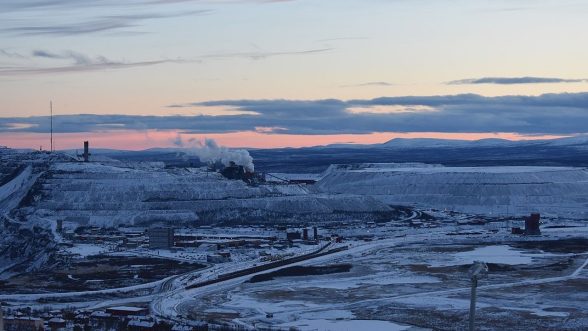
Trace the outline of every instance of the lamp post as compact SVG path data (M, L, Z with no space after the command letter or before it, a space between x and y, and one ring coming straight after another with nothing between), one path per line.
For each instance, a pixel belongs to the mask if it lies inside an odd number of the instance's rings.
M4 323L2 307L2 303L0 300L0 331L4 331Z
M476 292L479 279L484 277L488 271L488 267L485 262L478 261L474 261L473 265L469 269L468 273L472 282L471 287L471 296L469 318L469 330L474 331L475 325L476 296Z

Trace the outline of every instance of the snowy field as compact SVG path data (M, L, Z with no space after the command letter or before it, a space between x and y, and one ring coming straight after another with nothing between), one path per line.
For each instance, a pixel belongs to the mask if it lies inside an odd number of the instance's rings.
M543 329L576 329L588 321L584 284L588 281L588 270L584 270L588 256L588 227L577 227L574 239L568 238L566 233L552 233L538 237L528 238L499 233L493 238L487 235L448 237L441 228L434 233L427 229L403 231L406 236L392 240L382 231L382 238L367 242L350 239L346 243L353 248L336 256L321 258L307 265L325 266L346 263L353 265L350 271L322 275L288 276L258 283L241 282L232 286L194 292L192 297L184 297L173 304L178 314L227 320L239 325L287 328L291 326L304 330L350 330L360 325L364 327L405 330L414 325L426 329L456 329L458 325L466 326L469 306L469 284L467 269L475 259L487 262L490 268L488 277L480 281L478 312L480 325L493 326L489 329L514 330ZM374 233L380 228L368 228ZM362 236L361 230L356 230L356 234ZM525 321L513 324L514 320ZM507 314L513 318L504 319Z

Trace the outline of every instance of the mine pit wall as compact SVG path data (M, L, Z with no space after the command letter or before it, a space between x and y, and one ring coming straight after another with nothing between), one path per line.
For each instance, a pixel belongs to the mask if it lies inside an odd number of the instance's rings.
M0 238L0 265L4 266L0 270L0 280L15 274L41 270L54 261L57 250L52 234L48 230L38 227L23 225L19 223L10 221L4 218L0 217L0 233L2 233L2 238Z
M588 172L583 168L543 168L538 167L525 171L512 167L512 173L504 172L497 172L496 168L489 167L489 172L485 172L483 167L477 172L452 172L432 171L428 173L422 170L413 172L407 171L365 171L339 171L331 172L317 183L316 189L321 192L335 194L350 192L373 197L383 203L391 205L400 205L456 211L467 213L500 216L518 216L527 215L532 212L538 212L545 215L581 219L588 219Z
M122 225L148 225L152 223L164 225L185 226L222 222L240 224L283 222L344 220L350 218L374 221L393 217L394 210L387 205L371 197L348 194L327 195L314 193L297 185L292 187L268 186L251 187L240 181L226 179L216 173L161 169L150 169L121 168L110 165L69 163L55 163L39 178L23 200L17 213L20 219L26 220L37 219L72 221L79 224L107 227Z

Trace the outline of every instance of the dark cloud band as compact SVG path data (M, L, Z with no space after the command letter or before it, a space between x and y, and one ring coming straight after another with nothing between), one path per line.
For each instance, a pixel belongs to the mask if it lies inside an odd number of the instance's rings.
M452 85L460 85L483 84L509 85L522 84L530 84L553 83L576 83L587 82L588 80L584 79L568 79L560 78L538 77L485 77L483 78L469 79L457 80L448 82L447 84Z
M54 129L58 132L85 132L111 130L178 130L188 133L222 133L259 130L259 128L276 128L271 130L263 129L264 133L307 134L313 135L328 134L365 134L375 132L474 132L478 133L499 132L514 132L524 134L568 134L588 132L585 125L588 121L588 93L565 93L534 96L512 96L488 97L472 94L446 96L402 97L385 97L373 99L347 101L331 99L309 101L299 100L225 100L173 105L174 109L181 107L213 107L217 109L224 107L232 111L238 109L242 114L183 116L85 115L67 115L54 117ZM0 118L0 132L49 132L49 121L47 117L24 117L20 118ZM369 111L376 108L381 110L390 107L390 112ZM360 108L361 112L351 111Z

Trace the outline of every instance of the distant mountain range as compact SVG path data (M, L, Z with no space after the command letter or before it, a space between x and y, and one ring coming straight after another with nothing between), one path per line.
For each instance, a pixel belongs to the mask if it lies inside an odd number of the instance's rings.
M502 139L485 139L473 141L421 138L413 139L397 138L381 144L364 145L348 144L341 144L293 149L249 150L258 168L265 171L294 172L322 172L331 164L374 162L388 163L393 162L416 162L440 164L451 166L484 166L503 165L518 166L523 165L546 166L567 166L588 167L588 136L577 136L573 137L548 140L513 141Z
M392 148L401 149L424 148L462 148L485 147L509 147L532 146L567 146L580 148L584 148L588 147L588 135L576 136L556 139L538 140L520 140L516 141L504 139L492 138L476 140L441 139L429 138L396 138L381 144L362 145L354 144L337 144L322 146L329 148L351 148L355 147L360 148L372 147L377 148Z
M588 167L588 135L546 140L513 141L502 139L485 139L473 141L423 138L410 139L396 138L381 144L364 145L352 144L339 144L301 148L257 149L249 149L258 171L277 172L323 172L330 164L376 162L386 163L395 162L416 162L442 164L449 166L485 166L498 165L573 166ZM163 161L169 166L197 166L204 165L194 156L187 153L185 148L155 148L141 151L126 151L103 149L91 149L92 155L101 155L124 161Z

